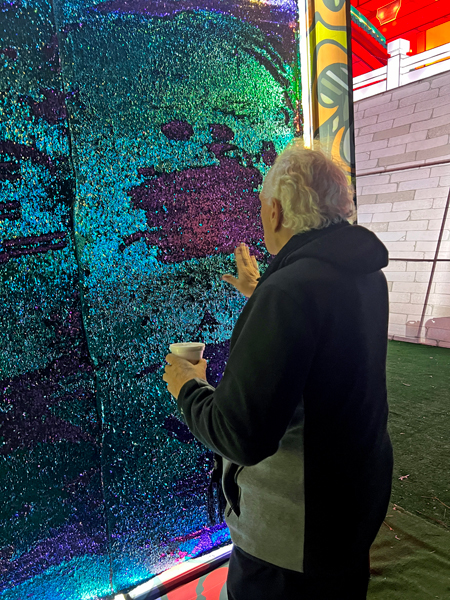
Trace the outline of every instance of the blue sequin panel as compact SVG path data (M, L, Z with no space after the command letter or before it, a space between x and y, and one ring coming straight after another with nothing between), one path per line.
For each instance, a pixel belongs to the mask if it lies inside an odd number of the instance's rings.
M75 181L71 160L66 104L70 92L65 91L60 71L57 33L50 3L41 0L37 2L3 2L0 6L2 21L0 49L2 97L0 127L0 236L1 328L0 345L0 475L2 483L0 595L1 599L48 598L80 599L88 590L90 599L111 593L111 574L104 500L101 483L101 430L96 398L96 379L83 325L78 269L73 238L72 207L75 197Z
M8 300L3 308L2 371L3 413L7 433L2 458L15 500L7 504L2 599L34 598L93 599L130 588L188 558L230 542L226 525L208 522L206 497L213 454L189 434L162 379L164 360L171 342L204 341L210 383L219 384L228 355L230 335L246 300L220 279L222 274L234 271L233 250L240 241L247 242L264 270L269 257L264 247L258 195L264 176L278 154L293 137L299 89L296 43L296 5L289 2L260 2L220 0L113 0L106 2L55 0L52 7L44 0L2 3L8 26L0 45L7 68L2 76L4 118L0 124L0 221L2 232L0 267Z

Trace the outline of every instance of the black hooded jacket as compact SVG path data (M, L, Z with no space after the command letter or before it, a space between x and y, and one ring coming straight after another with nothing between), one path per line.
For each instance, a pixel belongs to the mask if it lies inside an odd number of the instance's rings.
M199 379L188 381L178 396L178 406L194 436L224 459L223 489L227 500L227 521L233 542L249 553L265 561L315 577L344 574L367 568L369 549L385 516L390 496L393 460L391 443L387 431L386 353L387 349L388 303L387 283L381 269L389 263L387 250L374 234L363 227L342 223L296 235L284 246L263 275L237 322L231 339L230 354L222 380L216 389Z

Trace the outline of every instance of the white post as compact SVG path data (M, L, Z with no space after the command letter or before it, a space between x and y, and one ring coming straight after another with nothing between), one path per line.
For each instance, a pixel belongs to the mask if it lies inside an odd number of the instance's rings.
M314 137L314 124L312 94L312 85L311 78L312 68L311 45L307 24L313 22L314 11L310 16L312 5L308 0L300 0L299 4L300 16L299 22L300 24L300 59L301 71L302 93L303 131L303 141L306 148L312 149Z
M390 57L387 62L387 90L393 89L402 85L401 78L401 68L402 60L407 57L407 54L410 49L410 41L402 39L398 39L388 43L387 50Z

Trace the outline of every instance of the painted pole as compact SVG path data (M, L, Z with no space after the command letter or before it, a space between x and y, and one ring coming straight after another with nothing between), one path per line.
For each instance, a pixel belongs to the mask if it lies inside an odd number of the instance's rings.
M341 163L354 183L355 173L355 156L353 102L350 0L299 0L301 77L302 89L303 135L306 146L313 148L319 146L336 160Z

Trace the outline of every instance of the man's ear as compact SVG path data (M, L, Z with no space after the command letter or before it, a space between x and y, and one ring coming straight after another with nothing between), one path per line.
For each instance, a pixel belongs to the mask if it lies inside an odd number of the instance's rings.
M281 204L277 199L272 199L272 205L271 220L274 227L274 231L278 231L281 229L283 220L283 214Z

